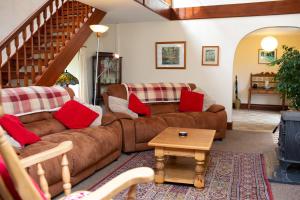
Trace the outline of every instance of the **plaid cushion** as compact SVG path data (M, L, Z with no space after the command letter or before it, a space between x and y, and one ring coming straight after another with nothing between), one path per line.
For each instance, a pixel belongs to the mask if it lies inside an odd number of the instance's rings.
M21 115L45 111L51 111L55 110L60 107L66 102L70 100L70 97L67 91L63 88L59 86L48 87L34 86L28 87L10 88L2 89L1 94L2 92L2 102L4 113L8 114L17 115Z
M145 103L160 102L179 102L180 100L181 91L182 89L186 89L190 91L191 89L189 85L185 83L137 83L139 84L131 83L125 83L122 85L124 85L127 91L127 100L131 93L134 93L141 101Z

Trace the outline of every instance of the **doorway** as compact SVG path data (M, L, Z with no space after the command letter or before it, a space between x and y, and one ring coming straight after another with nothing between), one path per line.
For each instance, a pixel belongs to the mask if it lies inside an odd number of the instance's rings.
M280 58L283 52L282 46L284 45L300 49L300 28L294 27L266 27L268 28L263 28L250 33L243 38L239 43L235 54L233 72L233 85L234 87L233 92L236 88L236 78L237 80L237 94L233 93L233 114L232 118L233 124L233 129L260 132L272 132L278 124L280 120L280 114L282 99L280 95L275 92L273 94L259 94L251 95L250 104L249 101L249 89L254 87L266 89L266 93L268 93L272 89L276 90L276 83L272 84L271 78L267 83L262 77L256 77L259 82L255 83L250 81L250 74L276 74L278 70L278 66L270 66L268 63L273 59ZM270 58L264 60L264 55L269 55L268 53L264 54L261 44L263 39L270 36L276 39L277 43L277 47L273 50L274 52ZM236 96L240 99L240 109L235 108ZM274 142L277 143L277 133L274 136ZM270 84L267 88L266 83Z

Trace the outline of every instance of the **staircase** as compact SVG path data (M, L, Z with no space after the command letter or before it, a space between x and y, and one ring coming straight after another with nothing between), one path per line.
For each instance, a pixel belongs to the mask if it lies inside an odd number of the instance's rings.
M0 44L0 83L2 88L35 85L51 86L55 83L57 79L67 66L85 42L92 32L89 27L90 24L95 24L99 23L106 13L75 0L49 0L19 27L5 39Z

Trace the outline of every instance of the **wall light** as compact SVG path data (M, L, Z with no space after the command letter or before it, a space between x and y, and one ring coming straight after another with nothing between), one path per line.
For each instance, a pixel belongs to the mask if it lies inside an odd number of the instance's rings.
M266 51L273 51L277 48L278 44L278 42L276 38L272 36L266 36L268 37L264 37L261 42L261 46L263 50L264 49Z

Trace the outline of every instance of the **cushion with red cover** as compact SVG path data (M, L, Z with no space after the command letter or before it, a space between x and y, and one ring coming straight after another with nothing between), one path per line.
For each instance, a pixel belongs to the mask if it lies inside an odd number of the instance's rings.
M54 114L54 118L61 122L63 124L68 128L73 129L79 129L89 127L92 122L100 115L82 104L74 100L71 100L67 102L55 113Z
M34 133L25 128L21 121L20 121L18 117L12 115L4 114L0 119L0 125L5 129L8 134L23 146L28 144L32 144L37 142L40 141L40 137Z
M128 108L132 111L140 115L149 116L151 115L151 111L150 107L145 104L142 102L140 100L134 93L131 93L129 97Z
M204 95L200 93L194 92L189 91L185 89L184 88L181 92L180 102L179 107L179 111L182 112L202 112L203 108L203 105Z
M21 200L21 198L15 188L14 184L8 171L5 163L2 157L0 155L0 175L8 191L13 198L15 200ZM33 183L37 190L41 196L43 200L46 200L46 198L44 194L34 180L32 180Z

